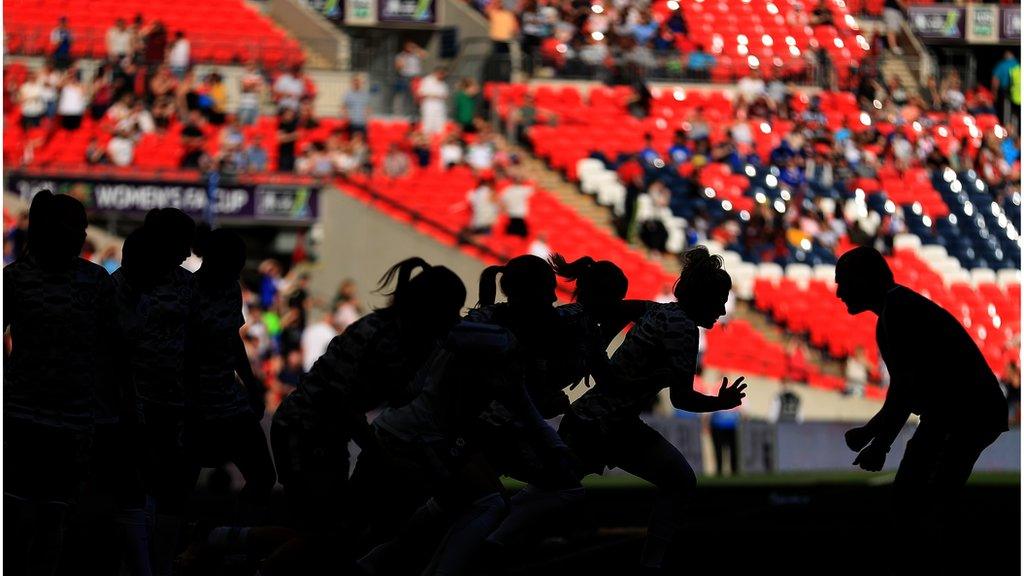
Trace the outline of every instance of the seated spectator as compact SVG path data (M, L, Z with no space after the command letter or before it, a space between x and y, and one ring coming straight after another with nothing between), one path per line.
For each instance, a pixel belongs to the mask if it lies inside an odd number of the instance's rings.
M115 95L115 88L113 84L113 75L106 64L101 64L98 68L89 89L89 94L91 94L91 99L89 107L90 116L94 121L102 119L109 107L113 104Z
M656 170L662 168L665 164L659 152L654 148L651 135L649 134L645 136L645 145L640 154L641 161L643 162L644 167L650 170Z
M206 76L200 89L201 95L201 105L210 123L218 126L223 124L226 120L227 106L227 92L223 81L223 77L217 72L212 72Z
M369 166L370 156L370 150L364 134L356 132L351 137L349 144L349 153L352 155L354 163L361 169Z
M104 147L100 144L97 138L93 135L90 139L87 145L85 153L85 160L88 165L99 165L107 163L108 161Z
M824 0L823 0L812 10L811 21L812 26L832 26L834 23L833 15L831 11Z
M76 68L72 68L67 74L61 85L57 108L57 113L60 119L61 127L66 130L74 131L79 129L88 105L88 98L84 87L81 82L81 72Z
M439 153L441 167L446 170L454 166L462 164L464 155L463 146L461 140L457 134L449 134L440 148Z
M495 147L492 139L489 135L481 134L476 140L467 147L466 156L466 161L469 166L475 170L480 171L492 169L494 165Z
M344 97L342 114L348 121L349 136L358 132L365 135L369 118L372 112L370 105L370 92L365 88L361 74L354 74L351 88Z
M455 111L454 118L464 133L473 133L476 131L475 122L479 105L479 88L476 82L471 78L463 78L459 83L457 91L455 95Z
M407 154L396 143L392 143L389 148L383 162L383 168L385 176L393 179L402 178L408 175L410 170L410 162Z
M336 138L328 140L327 147L327 153L330 158L335 171L341 174L347 175L359 169L358 161L351 151L351 144L342 142Z
M309 99L304 99L300 104L298 114L298 125L300 129L307 130L312 130L318 128L320 124L319 120L316 119L313 107L313 102Z
M702 79L710 79L710 70L715 66L716 62L714 56L704 51L703 44L697 44L693 52L690 53L687 60L687 70L693 78Z
M414 132L410 139L413 155L415 156L418 166L422 168L426 168L430 166L431 160L431 148L428 139L424 136L422 132Z
M177 118L178 110L175 100L172 96L168 95L161 98L154 102L151 113L156 129L162 132L168 128L173 121Z
M129 166L133 163L135 142L131 132L125 128L120 128L110 140L107 145L107 156L113 165L121 167Z
M171 95L175 94L178 83L178 80L167 65L161 65L158 69L149 82L149 91L150 101L153 102L165 96Z
M321 178L329 177L334 173L335 167L322 142L316 142L306 146L301 157L296 161L296 172L300 174Z
M154 132L156 128L155 122L152 116L144 106L142 101L135 101L128 115L121 119L116 125L115 130L121 129L126 130L132 134L146 134Z
M245 149L245 171L249 173L261 173L267 170L269 158L267 152L262 143L262 138L259 134L255 134L249 144Z
M512 183L505 188L502 192L500 200L508 219L506 226L505 233L509 235L525 238L529 235L527 220L529 212L529 199L534 193L533 186L524 181L520 173L516 172L512 174Z
M676 130L674 137L674 142L668 151L669 160L676 166L683 165L692 155L692 151L688 143L686 132L682 130Z

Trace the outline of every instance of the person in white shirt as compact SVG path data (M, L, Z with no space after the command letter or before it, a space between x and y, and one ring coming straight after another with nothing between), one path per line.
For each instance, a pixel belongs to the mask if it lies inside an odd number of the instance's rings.
M751 76L747 76L739 80L737 87L738 92L743 102L748 104L754 102L757 98L767 95L767 87L759 71L755 71Z
M302 99L305 94L305 85L302 79L301 65L295 65L290 70L283 73L278 77L273 86L273 93L279 109L286 108L298 111Z
M106 33L106 46L108 58L121 58L127 55L132 51L133 37L132 31L128 28L123 18L118 18L113 26Z
M480 135L473 143L468 146L465 159L467 164L476 171L480 171L489 170L493 167L495 155L495 148L490 138L484 135Z
M191 63L190 52L190 42L185 37L184 32L179 30L175 34L175 38L167 54L167 63L175 75L179 80L183 78Z
M447 170L454 166L461 164L464 158L464 153L462 144L457 134L450 134L439 149L440 165L443 170Z
M471 220L465 232L471 234L490 234L499 214L499 207L494 198L494 178L490 175L482 176L477 186L467 194L467 201L471 210Z
M25 131L39 126L46 112L45 87L42 81L36 73L30 72L26 81L19 89L17 93L17 101L21 108L21 125Z
M80 126L88 104L85 89L81 82L80 73L77 69L71 69L61 88L57 106L57 113L60 118L62 128L71 131L77 130Z
M325 311L317 322L309 324L302 332L300 345L302 350L303 360L303 373L308 373L318 358L323 355L331 341L337 336L338 332L332 322L332 314Z
M129 131L125 129L121 129L111 138L107 145L107 155L113 165L122 167L131 165L134 157L134 142Z
M501 202L508 217L508 222L506 226L506 234L523 237L528 237L528 229L526 221L529 210L529 199L534 193L533 187L525 182L519 174L513 174L513 183L506 187L501 196Z
M420 99L421 129L422 133L429 138L434 135L443 132L447 121L447 101L449 94L449 89L445 82L446 72L443 68L437 68L433 73L423 78L418 88L418 95Z

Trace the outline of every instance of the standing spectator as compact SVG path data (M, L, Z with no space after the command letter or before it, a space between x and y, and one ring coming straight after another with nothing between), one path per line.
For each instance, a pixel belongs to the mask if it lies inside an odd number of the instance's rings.
M423 74L423 62L427 54L421 47L414 42L407 40L402 51L396 56L395 65L397 76L392 99L392 114L410 115L414 113L412 82Z
M107 64L101 64L97 70L89 90L90 108L90 115L93 120L100 120L114 101L115 92L112 80L112 74Z
M898 0L884 0L883 18L885 23L888 47L895 55L902 55L903 52L898 43L898 34L900 34L903 20L903 8L902 3Z
M157 20L145 30L143 37L143 61L147 68L153 69L163 63L166 55L168 41L166 29L161 20Z
M45 98L46 94L46 86L38 74L33 71L29 71L27 79L18 89L16 96L16 100L21 109L21 127L26 131L39 126L46 113L47 103Z
M361 305L358 296L358 290L355 281L351 279L346 279L341 284L334 300L333 306L334 310L334 316L333 323L335 328L340 332L344 332L347 327L355 322L362 317L365 311Z
M444 131L447 120L447 101L449 94L448 86L445 81L446 73L444 68L438 66L433 73L423 78L418 89L418 96L420 100L421 130L426 137L431 137Z
M107 58L120 60L134 51L132 31L128 28L123 18L117 18L114 25L106 31L106 42Z
M501 202L509 220L506 225L506 234L517 236L524 238L528 237L528 228L526 220L529 212L529 199L535 191L532 186L524 182L520 174L516 173L512 178L512 183L503 190L501 197Z
M204 153L204 143L205 133L203 129L204 124L204 120L201 114L197 111L190 111L188 117L187 121L182 129L181 134L183 153L180 164L180 168L199 168L201 159Z
M527 0L520 14L522 22L520 39L523 63L523 71L528 75L532 76L535 64L534 62L543 40L551 35L552 31L536 0Z
M363 77L356 73L352 79L352 86L350 91L344 96L342 113L348 121L349 135L359 133L365 136L367 132L368 119L371 115L370 94L364 85Z
M250 126L254 124L259 114L261 100L265 86L265 81L255 62L250 62L240 81L240 92L237 116L242 126Z
M489 20L490 36L492 43L492 51L489 59L491 64L485 70L485 79L508 83L511 73L511 63L510 44L515 41L519 31L519 25L516 15L504 5L502 1L491 2L487 10Z
M278 161L277 172L291 172L295 170L296 152L296 142L298 138L298 117L295 110L287 107L285 107L279 119L277 132L278 144Z
M107 145L107 156L113 165L121 167L129 166L133 163L135 143L132 132L126 128L120 128L110 140Z
M410 140L412 152L416 160L418 167L423 168L429 167L431 162L431 147L429 141L422 133L417 132L410 135Z
M470 235L490 235L499 214L499 207L494 197L494 176L488 172L480 178L476 187L467 194L467 199L471 212L470 222L464 233Z
M190 66L191 62L190 43L183 31L179 30L175 32L174 40L171 44L170 48L167 53L167 63L174 74L179 79L183 78L185 72Z
M710 426L717 476L725 476L724 470L725 454L728 453L729 475L734 476L739 473L739 454L737 438L737 430L740 418L739 407L726 410L721 410L710 414Z
M1012 84L1011 71L1015 68L1019 68L1020 64L1013 52L1010 50L1005 51L1003 59L996 65L993 71L990 85L992 91L996 96L996 109L1001 119L1005 122L1009 122L1009 116L1007 113L1007 104L1010 100L1010 92Z
M476 130L474 123L477 116L479 93L479 88L475 80L467 77L459 81L458 88L455 97L455 119L464 133L474 133Z
M392 143L389 147L388 151L383 161L383 169L386 177L394 179L405 177L409 172L410 166L410 162L407 154L401 149L397 143Z
M71 47L73 39L68 24L67 16L59 18L57 27L53 29L50 35L50 53L54 66L60 70L66 70L71 64Z
M773 402L771 413L772 413L772 421L778 423L797 423L802 422L801 405L801 397L792 391L789 381L783 380L781 383L780 390Z
M75 68L69 70L60 90L60 94L57 106L57 111L63 130L76 131L81 125L83 117L87 109L88 103L85 89L81 82L81 72Z
M858 346L853 354L850 355L847 359L845 371L846 383L846 392L851 395L858 396L863 396L864 390L868 380L868 369L866 353L862 347Z
M301 64L295 64L289 69L282 73L273 84L273 95L279 110L288 109L297 111L304 96L306 91L301 71Z
M219 126L225 122L227 114L227 91L223 81L223 78L219 72L214 71L207 76L203 86L206 97L209 99L209 105L207 109L207 117L211 124Z
M302 368L304 373L308 373L316 361L325 353L330 342L339 334L333 322L331 311L326 310L319 312L317 321L306 326L302 332L301 339Z

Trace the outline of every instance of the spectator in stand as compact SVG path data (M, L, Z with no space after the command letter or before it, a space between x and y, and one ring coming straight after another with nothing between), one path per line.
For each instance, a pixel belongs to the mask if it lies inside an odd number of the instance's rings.
M422 79L417 90L420 101L421 131L429 138L444 131L447 120L447 100L449 96L449 91L445 81L446 71L443 67L437 67L433 73Z
M1020 63L1013 51L1007 50L1004 54L1003 58L993 69L990 85L992 92L996 98L996 109L1001 119L1005 123L1010 123L1010 118L1008 107L1010 93L1012 85L1011 71L1015 68L1020 68Z
M295 170L296 152L296 144L298 137L298 117L295 110L285 105L279 118L277 131L278 151L278 157L277 172L291 172Z
M383 162L383 168L385 176L392 179L403 178L409 174L410 168L410 162L407 154L402 150L398 144L392 143L389 148Z
M554 253L551 249L546 234L540 232L529 245L527 252L532 255L542 259L547 260L552 257Z
M523 105L515 109L509 116L511 122L513 122L515 136L517 143L527 144L526 139L527 131L533 126L538 123L538 112L532 94L526 94Z
M245 165L244 170L248 173L261 173L267 170L269 160L267 152L262 143L262 136L255 134L248 145L245 150Z
M466 200L470 210L470 221L463 231L464 235L490 235L500 212L499 206L495 198L495 180L493 175L490 171L480 174L476 187L467 193Z
M767 96L767 87L764 81L760 70L755 70L751 75L741 78L737 84L737 92L740 97L740 102L744 105L750 105L760 98Z
M204 129L205 121L201 114L197 111L190 111L186 122L181 131L181 139L183 151L183 155L180 162L180 167L187 169L198 169L200 166L200 162L204 154L205 133Z
M823 0L813 9L811 17L811 26L833 26L834 24L833 14L824 0Z
M462 142L457 133L453 133L448 135L439 150L440 162L442 169L447 170L463 163L464 155L464 151Z
M21 117L20 122L23 129L27 131L40 125L46 113L47 103L45 98L46 94L46 88L43 81L37 73L29 70L26 83L25 81L18 89L16 96L16 102L20 105Z
M211 124L218 126L225 122L227 114L227 91L223 81L223 78L219 72L215 71L207 75L204 83L203 90L206 96L209 100L209 105L206 112L207 117Z
M255 62L250 62L240 80L240 93L237 114L241 126L250 126L254 124L259 114L260 105L265 86L265 81Z
M300 103L306 93L305 83L302 77L302 64L294 64L288 69L281 73L273 85L273 96L279 110L289 109L295 111L299 109Z
M509 82L511 71L511 59L510 46L516 39L519 32L519 24L515 13L508 9L503 1L499 0L491 3L487 9L487 14L489 21L489 32L492 43L492 51L489 58L489 65L485 65L484 80L503 82Z
M167 35L167 31L161 20L155 20L143 33L143 62L149 70L155 68L164 62L166 56L168 40Z
M903 52L898 43L898 36L901 32L904 11L903 4L898 0L885 0L883 11L883 19L885 24L888 47L895 55L902 55Z
M512 177L512 182L502 191L500 200L508 219L505 230L506 234L526 238L529 233L527 222L529 211L529 199L535 193L532 185L526 183L519 172L513 172Z
M423 62L427 55L426 51L414 42L408 40L404 45L403 49L395 58L395 68L398 74L392 97L392 113L399 115L411 115L415 113L414 102L412 91L412 82L423 74Z
M117 18L114 25L106 31L106 47L108 59L120 59L134 53L134 45L133 34L123 18Z
M130 166L133 161L135 144L133 134L128 128L119 128L107 145L107 155L113 165L121 167Z
M552 35L553 31L550 25L539 6L537 0L526 0L520 13L521 21L521 34L520 38L523 64L523 71L532 77L535 65L535 60L543 40Z
M418 132L414 132L410 138L411 150L416 160L417 166L421 168L426 168L430 166L431 162L431 148L430 143L422 133Z
M81 82L81 72L76 68L70 68L61 85L59 98L57 106L57 113L60 119L61 127L66 130L73 131L78 130L89 105L85 88Z
M108 108L113 104L115 93L113 83L113 75L107 64L101 64L98 68L89 88L89 94L90 104L89 108L91 117L94 121L102 119Z
M348 120L348 129L350 137L355 133L367 134L367 127L369 118L372 114L369 90L365 87L363 77L359 74L354 74L351 89L343 98L342 114Z
M92 136L87 145L85 153L85 162L89 165L99 165L107 163L106 151L95 136Z
M319 310L317 321L306 326L302 332L301 341L302 368L304 373L308 373L314 364L326 351L329 344L339 332L333 321L333 316L331 310Z
M298 125L301 130L314 130L319 127L320 123L315 116L312 99L306 98L301 101L298 112Z
M180 79L184 76L185 71L191 66L191 59L190 42L185 36L184 31L178 29L168 51L166 60L168 65L175 76Z
M853 354L847 358L845 370L846 384L846 393L858 397L863 396L865 387L868 382L868 362L866 353L863 347L858 346Z
M333 323L336 329L340 332L344 332L347 327L355 322L365 314L365 310L360 303L358 296L358 289L354 280L350 279L345 279L341 284L333 302L333 308L334 312Z
M949 112L958 112L962 110L966 101L966 97L962 91L960 77L956 70L950 70L943 80L941 88L942 98L945 110Z
M687 71L693 79L710 80L710 71L715 65L716 61L713 55L706 52L702 44L697 44L694 49L689 55L687 59Z
M71 49L73 38L68 25L67 17L61 17L59 18L57 27L52 30L49 40L50 44L50 56L55 67L60 70L66 70L71 64Z
M479 105L479 88L475 80L467 77L460 80L458 84L458 88L455 97L455 121L461 128L464 133L476 133L475 119L476 121Z

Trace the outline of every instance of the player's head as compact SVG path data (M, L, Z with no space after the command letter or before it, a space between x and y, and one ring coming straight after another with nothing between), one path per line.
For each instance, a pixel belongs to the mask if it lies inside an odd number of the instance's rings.
M557 275L575 282L574 299L595 312L603 311L624 299L628 289L628 279L621 269L615 263L606 260L596 261L588 255L568 263L559 253L551 257L551 264Z
M204 242L203 259L200 278L204 281L213 281L217 283L236 281L245 265L246 257L246 245L240 236L232 231L220 228L208 233Z
M465 285L457 275L447 267L431 265L421 258L413 257L402 261L391 267L380 279L377 291L390 297L389 308L397 312L404 327L421 334L425 332L437 335L445 334L458 320L467 295ZM395 288L389 292L383 292L394 280ZM421 270L418 275L412 276L416 270Z
M151 209L147 214L144 225L152 233L156 244L157 256L163 264L176 266L181 264L191 253L191 249L196 229L195 221L182 211L176 208Z
M687 314L698 326L710 329L720 317L726 314L725 306L732 286L731 277L723 268L724 262L720 256L711 255L706 246L697 246L682 255L682 270L674 288L674 294L679 304Z
M550 264L537 256L523 255L511 259L503 266L491 266L485 269L480 278L479 299L481 305L494 304L496 297L496 279L500 273L500 287L510 304L525 310L549 308L557 299L555 294L556 278Z
M86 238L87 219L84 207L76 198L63 194L54 194L48 190L42 190L34 196L29 212L28 235L28 252L41 264L48 266L61 266L69 263L80 254Z
M879 252L870 247L860 246L849 251L840 258L836 266L835 279L837 286L837 297L846 304L849 314L857 314L869 310L879 310L887 292L895 284L893 274L888 264Z

